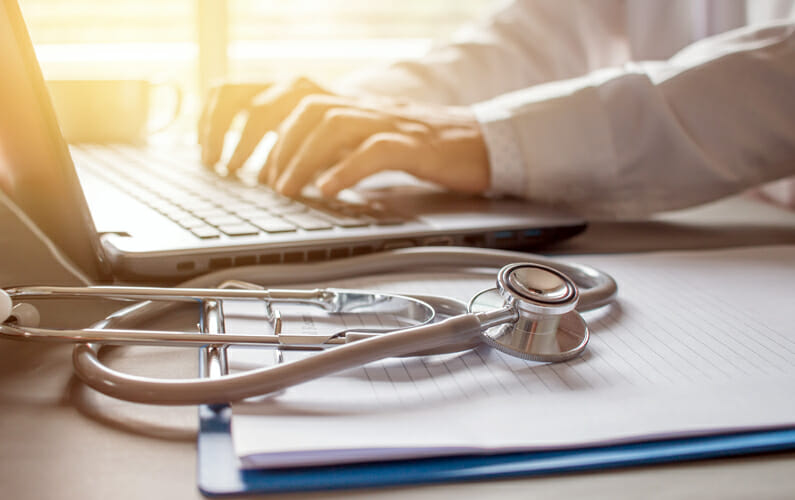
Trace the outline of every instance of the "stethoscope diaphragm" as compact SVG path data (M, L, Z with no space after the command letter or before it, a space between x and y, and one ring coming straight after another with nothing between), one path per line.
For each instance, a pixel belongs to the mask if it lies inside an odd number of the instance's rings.
M579 298L578 290L571 279L553 268L533 263L519 263L503 267L498 274L497 287L484 290L475 295L468 304L468 311L472 313L485 312L511 307L517 312L514 322L500 324L483 330L483 341L498 350L522 359L541 362L560 362L576 357L584 351L589 339L589 332L586 322L575 309Z

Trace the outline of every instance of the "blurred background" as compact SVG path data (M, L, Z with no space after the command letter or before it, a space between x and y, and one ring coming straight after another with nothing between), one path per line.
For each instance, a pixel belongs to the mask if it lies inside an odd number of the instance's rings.
M459 27L482 17L493 5L494 0L412 0L390 1L357 0L69 0L19 0L46 79L141 79L179 85L183 93L183 105L178 127L186 129L194 127L204 94L210 84L221 80L244 81L272 81L304 74L324 84L362 66L421 56L437 41L446 39Z

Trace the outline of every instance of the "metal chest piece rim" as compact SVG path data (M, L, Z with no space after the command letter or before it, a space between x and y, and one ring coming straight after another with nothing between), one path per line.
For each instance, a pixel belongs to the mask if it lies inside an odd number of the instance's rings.
M470 300L468 307L470 313L484 312L506 307L514 308L518 318L513 322L486 329L482 335L485 343L505 353L527 360L539 362L562 362L576 357L584 351L589 339L589 331L585 321L575 308L579 299L578 289L571 279L553 268L535 263L518 263L505 266L498 273L496 287L481 291Z

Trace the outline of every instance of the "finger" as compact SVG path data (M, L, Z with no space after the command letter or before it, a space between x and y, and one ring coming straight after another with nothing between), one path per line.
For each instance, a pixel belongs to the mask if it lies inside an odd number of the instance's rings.
M265 134L274 128L274 120L271 115L254 112L249 112L248 119L227 165L227 172L232 173L240 169L254 151Z
M225 133L228 129L237 110L221 104L222 100L221 93L223 92L222 88L213 88L210 92L208 99L203 110L199 125L199 143L201 146L201 159L203 164L210 166L215 164L219 160Z
M200 119L199 141L202 146L202 161L208 165L214 165L220 158L223 148L225 134L229 129L233 120L238 113L245 108L250 100L259 93L264 91L270 86L265 84L246 84L225 85L212 89L207 103Z
M411 173L422 160L421 150L422 146L421 141L411 136L398 133L379 133L368 138L362 145L332 168L323 173L316 183L323 195L329 197L333 197L341 190L353 186L363 179L375 173L385 170L405 170Z
M290 82L274 85L265 92L259 94L250 103L248 120L240 139L227 165L227 171L233 172L241 168L254 151L262 138L267 132L275 130L282 121L290 114L303 98L309 95L322 95L329 94L326 90L305 78L299 78Z
M327 110L317 127L309 133L289 162L287 166L276 182L276 190L288 196L294 196L300 192L301 188L312 180L316 174L335 164L338 160L360 145L367 138L375 134L394 130L391 120L385 116L372 112L354 109L333 108Z
M269 185L274 186L283 171L292 157L296 152L307 136L318 124L329 109L347 107L349 100L340 97L329 95L309 95L300 100L292 111L284 120L280 128L280 134L260 174L260 181L266 181Z
M292 109L300 98L300 90L295 82L275 84L266 92L259 94L249 103L248 114L244 128L227 165L227 170L231 173L239 170L254 151L262 138L267 132L275 129L278 125Z
M269 85L259 84L245 84L243 85L224 85L211 91L207 104L200 119L199 141L202 146L202 162L207 165L213 165L219 161L222 152L225 135L229 129L235 116L246 107L248 103L253 97L267 89Z
M210 113L213 108L212 104L217 100L216 94L220 91L220 87L211 87L209 90L197 124L197 140L200 145L203 145L205 138L205 130L208 125Z

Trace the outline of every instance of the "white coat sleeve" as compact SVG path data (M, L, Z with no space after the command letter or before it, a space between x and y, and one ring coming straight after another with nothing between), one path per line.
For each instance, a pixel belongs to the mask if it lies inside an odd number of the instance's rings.
M593 72L586 76L527 88L476 104L473 108L482 126L490 156L493 190L568 208L590 217L629 217L698 204L741 191L746 188L795 173L795 23L791 20L762 26L748 27L696 42L665 62L629 64Z
M467 105L543 82L574 77L598 68L620 64L628 60L629 49L624 34L625 2L618 0L602 0L594 2L536 0L517 0L506 3L484 22L461 31L451 43L437 46L421 59L400 62L355 74L338 83L335 90L348 95L370 94L412 98L421 101L449 105Z

